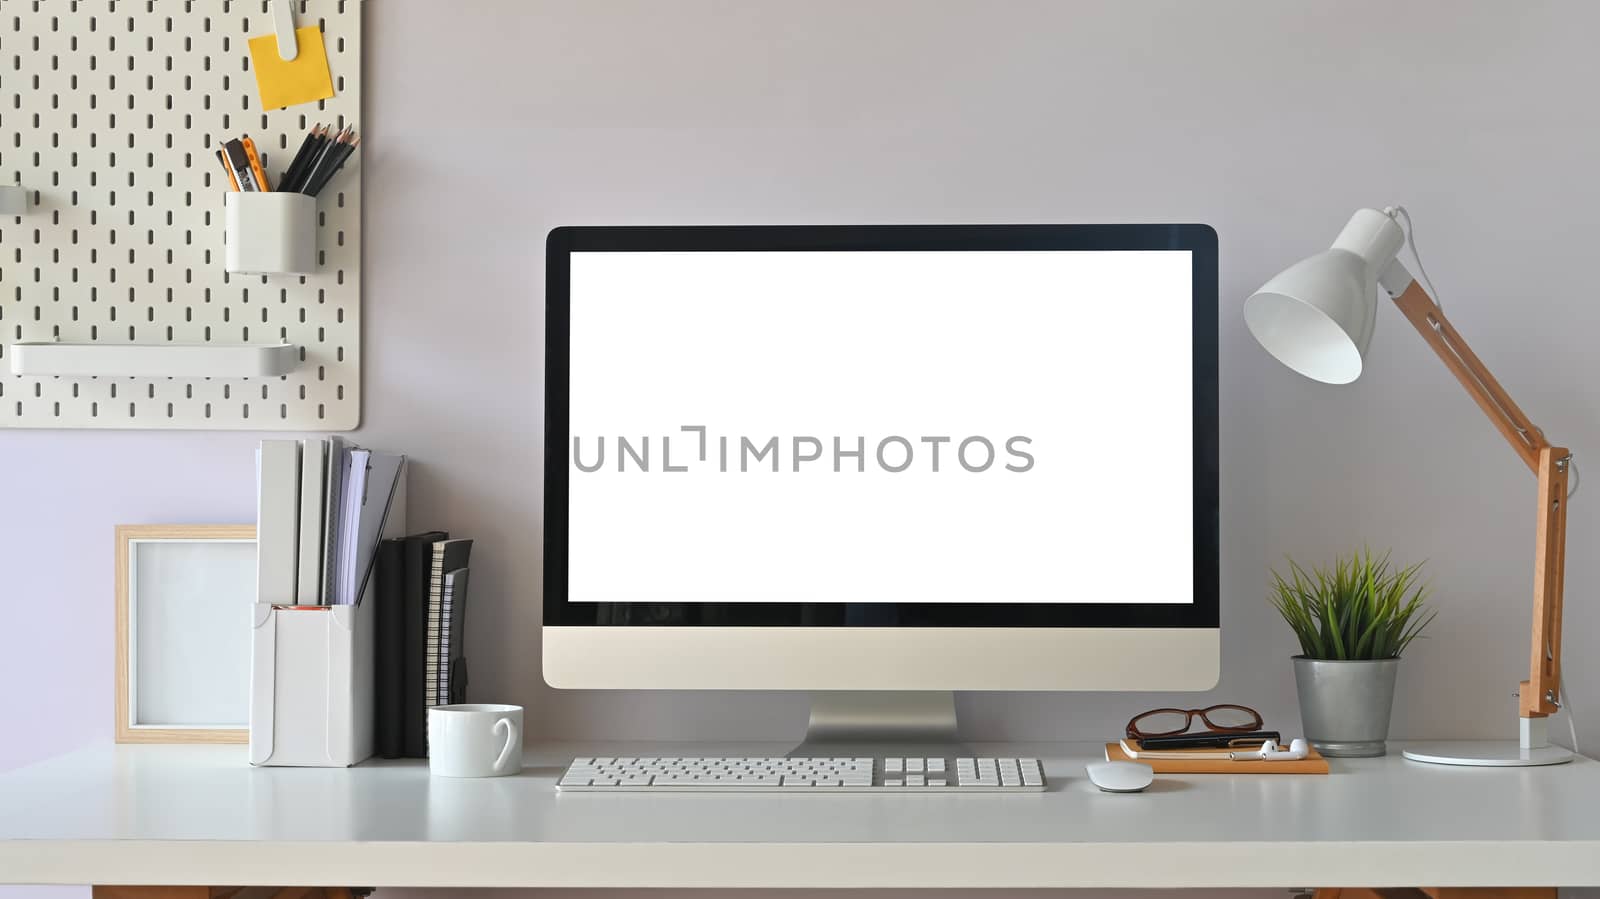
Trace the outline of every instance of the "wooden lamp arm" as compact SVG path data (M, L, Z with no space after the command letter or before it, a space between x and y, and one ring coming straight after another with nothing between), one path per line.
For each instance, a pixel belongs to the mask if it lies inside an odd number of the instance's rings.
M1518 707L1523 718L1543 718L1559 710L1560 656L1565 543L1566 502L1571 454L1563 447L1552 447L1468 346L1420 284L1413 280L1393 301L1450 370L1538 480L1539 505L1537 522L1532 645L1529 680L1521 683Z
M1418 282L1413 282L1393 301L1450 370L1528 467L1537 474L1539 450L1548 446L1541 430L1532 423L1478 358Z

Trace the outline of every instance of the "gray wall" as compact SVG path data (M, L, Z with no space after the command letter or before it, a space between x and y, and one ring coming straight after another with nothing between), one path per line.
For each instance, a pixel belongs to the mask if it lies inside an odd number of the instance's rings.
M539 680L542 239L555 224L1202 221L1221 239L1223 680L1211 695L967 695L961 705L973 737L1100 739L1152 703L1253 703L1283 730L1297 731L1287 633L1262 602L1267 568L1289 554L1313 561L1364 543L1430 563L1442 615L1405 664L1393 725L1398 736L1505 737L1514 733L1514 685L1526 672L1534 482L1394 309L1382 310L1365 377L1347 389L1312 384L1278 367L1252 344L1238 317L1242 297L1285 263L1326 245L1354 207L1405 202L1416 216L1426 261L1451 316L1536 422L1580 452L1600 446L1593 341L1600 319L1587 271L1600 230L1595 223L1600 7L1582 2L1021 2L526 2L368 3L364 171L367 207L365 443L412 453L411 522L476 537L473 614L468 625L475 698L525 703L538 737L795 738L806 706L798 695L552 693ZM111 525L122 522L250 520L254 434L16 432L0 434L1 546L14 625L0 631L0 682L41 686L0 692L0 769L110 737ZM1568 679L1587 743L1600 748L1592 546L1600 503L1600 454L1570 517ZM1185 459L1135 454L1110 444L1107 467L1187 464Z

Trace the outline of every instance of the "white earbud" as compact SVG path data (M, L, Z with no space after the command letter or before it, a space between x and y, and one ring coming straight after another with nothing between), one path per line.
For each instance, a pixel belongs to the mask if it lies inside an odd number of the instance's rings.
M1307 758L1309 754L1309 747L1307 741L1301 737L1292 741L1288 749L1281 748L1275 741L1269 740L1265 741L1258 751L1230 753L1229 757L1236 760L1258 759L1263 760L1299 760Z
M1309 752L1309 747L1305 739L1297 738L1292 741L1288 749L1282 749L1274 741L1268 741L1261 747L1260 758L1266 760L1298 760L1306 758Z

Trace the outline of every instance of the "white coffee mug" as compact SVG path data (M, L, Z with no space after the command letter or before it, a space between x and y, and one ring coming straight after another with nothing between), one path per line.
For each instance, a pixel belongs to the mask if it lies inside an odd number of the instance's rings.
M486 704L460 704L430 707L427 711L429 765L431 773L436 776L464 778L505 776L518 773L522 766L522 707L514 705Z

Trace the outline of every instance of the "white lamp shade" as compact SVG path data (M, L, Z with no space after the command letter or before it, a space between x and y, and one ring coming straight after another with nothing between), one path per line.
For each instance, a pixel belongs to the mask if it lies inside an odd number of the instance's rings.
M1366 265L1358 256L1339 250L1329 250L1295 264L1273 278L1247 300L1243 309L1246 325L1257 341L1283 364L1309 378L1331 384L1346 384L1360 376L1376 318L1376 283L1365 280Z
M1347 384L1359 377L1376 320L1378 276L1394 260L1404 240L1404 233L1389 215L1372 209L1358 210L1328 250L1297 263L1276 276L1246 300L1243 311L1247 327L1258 342L1279 361L1303 375L1330 384Z

